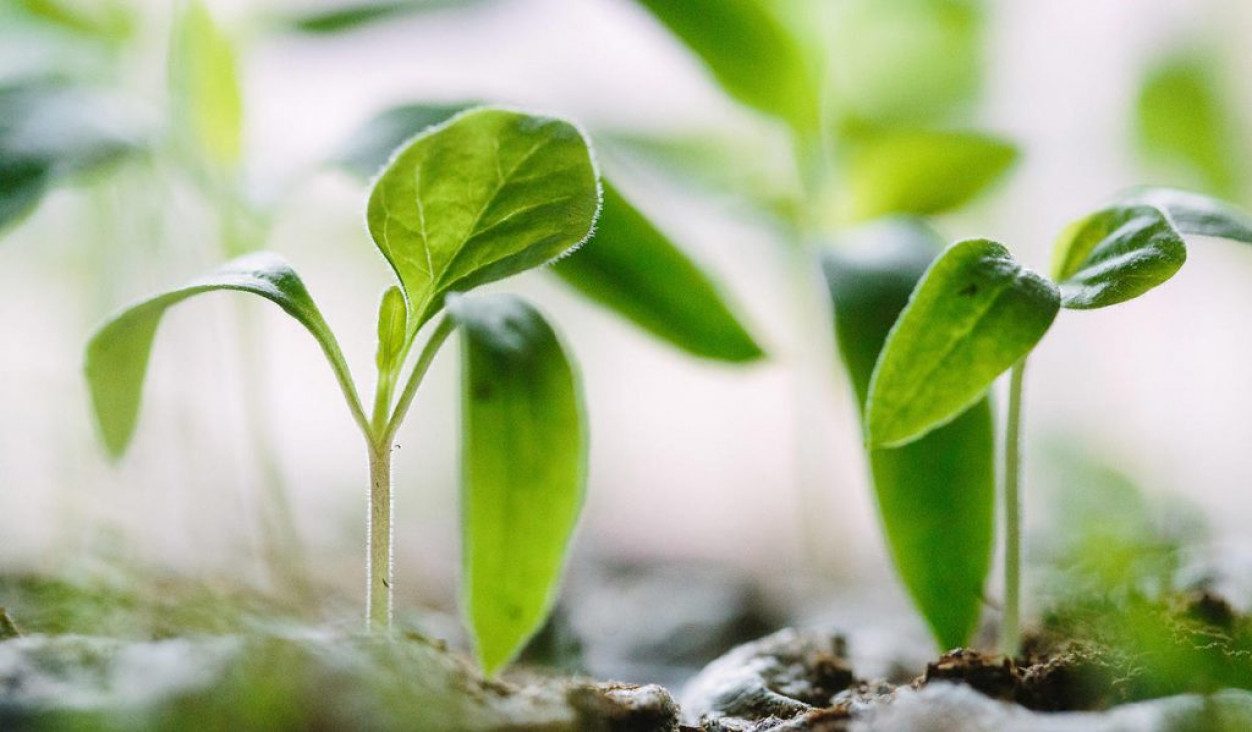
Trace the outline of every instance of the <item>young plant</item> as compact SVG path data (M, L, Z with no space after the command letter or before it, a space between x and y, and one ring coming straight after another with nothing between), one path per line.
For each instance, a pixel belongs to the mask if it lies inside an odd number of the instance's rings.
M481 107L466 112L414 138L395 153L374 184L367 210L368 229L399 281L382 295L378 321L377 377L372 409L367 414L335 337L296 272L278 255L262 252L235 259L212 274L129 307L100 327L87 347L86 373L103 440L113 457L122 455L134 434L148 359L156 330L166 309L197 294L225 290L252 293L273 302L303 325L321 346L365 442L370 473L366 614L371 630L388 630L392 615L392 503L391 454L396 434L437 351L455 329L462 335L462 479L463 605L481 664L489 675L506 663L542 622L550 608L583 499L587 443L578 378L559 339L540 313L513 295L461 296L474 287L543 265L575 249L590 235L601 204L598 177L589 145L579 128L563 120Z
M1005 596L1001 651L1014 656L1019 648L1021 540L1020 475L1021 427L1026 359L1051 326L1060 309L1086 310L1107 307L1135 298L1171 278L1186 260L1185 234L1216 236L1252 243L1252 217L1215 199L1168 189L1141 189L1067 227L1056 243L1051 280L1023 268L1001 244L983 239L962 241L951 246L927 269L886 339L869 383L865 419L866 441L870 449L899 448L913 444L967 414L973 405L983 403L990 386L1005 370L1011 370L1003 462ZM918 553L906 558L909 564L929 561L916 546ZM899 516L897 521L918 521L917 516Z

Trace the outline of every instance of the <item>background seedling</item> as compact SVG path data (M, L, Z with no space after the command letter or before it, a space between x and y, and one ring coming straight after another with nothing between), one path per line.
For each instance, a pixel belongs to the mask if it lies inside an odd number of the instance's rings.
M968 240L952 245L928 268L887 338L871 377L866 412L866 441L870 448L905 446L952 422L981 400L997 377L1011 370L1004 448L1005 593L1001 643L1003 652L1014 656L1019 650L1021 538L1020 480L1021 426L1026 359L1050 327L1060 308L1080 310L1106 307L1135 298L1171 278L1186 260L1185 234L1202 234L1252 242L1252 219L1236 208L1207 197L1165 189L1133 190L1119 202L1076 221L1064 230L1055 246L1051 280L1023 268L1001 244L986 240Z
M463 593L465 610L483 668L490 674L506 663L543 620L551 604L583 496L586 446L578 382L557 335L535 309L512 296L461 297L458 293L546 263L576 248L589 236L601 201L590 148L579 130L563 120L485 108L467 112L418 137L398 151L373 185L367 216L370 232L400 281L383 294L379 311L376 391L371 415L366 413L336 339L295 271L277 255L261 252L235 259L213 274L134 305L108 321L88 344L86 372L103 440L113 456L122 455L135 431L144 374L156 329L166 309L199 293L226 290L252 293L273 302L302 324L320 344L367 445L370 473L367 617L371 629L386 630L392 617L392 505L391 454L395 436L437 351L455 329L462 333L463 407ZM404 369L423 329L428 333L406 377Z

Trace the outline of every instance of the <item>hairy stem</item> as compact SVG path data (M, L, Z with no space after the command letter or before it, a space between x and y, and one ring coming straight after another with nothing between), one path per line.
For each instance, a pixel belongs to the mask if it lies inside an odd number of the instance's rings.
M370 479L370 507L367 526L369 546L366 571L367 579L367 626L372 631L386 631L390 629L392 613L393 527L392 515L393 499L391 487L391 445L389 441L384 444L371 443L369 453Z
M1004 494L1005 548L1004 567L1005 593L1001 637L1002 653L1015 657L1020 649L1021 551L1021 514L1020 491L1021 457L1021 428L1024 385L1025 358L1012 368L1010 378L1008 413L1004 446Z

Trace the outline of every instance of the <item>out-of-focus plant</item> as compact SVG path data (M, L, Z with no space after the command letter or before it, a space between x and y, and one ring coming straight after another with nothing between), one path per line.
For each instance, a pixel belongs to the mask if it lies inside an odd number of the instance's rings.
M312 333L327 357L368 449L370 473L367 616L371 629L388 629L392 613L392 530L391 456L394 438L437 351L454 329L462 332L463 398L463 593L466 614L483 668L490 674L505 664L541 623L549 609L583 499L586 443L579 383L557 335L534 308L509 295L463 297L458 293L547 263L575 249L589 236L601 204L598 180L589 145L579 129L563 120L485 108L468 111L410 141L394 156L372 188L367 216L370 233L399 280L382 295L378 324L377 379L372 411L365 410L334 335L294 270L276 254L256 253L233 260L215 273L127 308L99 329L88 344L86 372L102 436L110 453L120 457L134 433L149 354L160 319L168 308L196 294L225 290L249 292L277 304ZM404 376L423 329L427 339Z
M1051 280L1024 269L1000 243L979 239L954 243L934 262L917 285L886 340L870 380L866 408L866 441L871 449L906 446L960 417L969 407L981 401L994 381L1006 370L1011 370L1004 450L1005 592L1001 645L1005 654L1016 654L1019 647L1021 540L1020 479L1021 420L1026 359L1062 309L1083 310L1102 308L1135 298L1171 278L1187 259L1183 234L1219 236L1252 243L1252 216L1211 198L1169 189L1141 189L1130 192L1118 202L1074 222L1063 231L1055 245Z

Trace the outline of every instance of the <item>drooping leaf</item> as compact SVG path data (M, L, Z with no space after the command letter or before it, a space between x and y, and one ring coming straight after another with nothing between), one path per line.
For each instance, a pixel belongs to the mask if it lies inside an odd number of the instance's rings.
M602 210L593 239L571 256L557 262L553 272L589 298L615 310L649 332L697 356L735 362L752 361L764 354L712 282L696 265L606 180Z
M463 111L480 105L470 102L408 104L389 108L371 119L353 133L335 158L337 164L355 175L365 178L375 175L385 164L391 156L403 143L424 130L445 122Z
M1218 199L1203 195L1175 189L1155 187L1146 187L1130 191L1123 200L1126 205L1142 204L1155 206L1166 212L1174 225L1181 233L1186 234L1224 238L1245 243L1252 243L1252 215L1243 209Z
M557 335L537 311L514 296L449 297L448 310L462 333L463 392L462 585L463 604L483 671L490 675L507 663L544 621L554 601L566 554L584 499L587 448L580 383Z
M867 444L873 448L902 446L953 420L983 396L999 375L1027 355L1048 330L1060 307L1060 294L1051 282L1022 267L1001 244L986 240L966 240L950 246L927 271L889 334L871 379L866 420Z
M711 73L730 96L759 111L782 118L800 131L810 132L818 120L818 91L803 52L785 26L757 0L637 0L644 6L702 60Z
M976 133L913 130L879 133L853 148L845 174L846 190L841 206L843 220L862 221L893 213L934 214L957 208L982 192L1001 177L1017 158L1016 148L1005 140Z
M1147 205L1127 205L1104 209L1074 222L1063 232L1054 249L1053 275L1059 284L1063 307L1075 309L1091 309L1109 306L1137 297L1172 277L1186 260L1186 248L1181 236L1161 209Z
M1210 192L1225 196L1238 195L1245 179L1240 161L1245 157L1239 138L1240 124L1217 78L1214 60L1203 54L1188 53L1169 57L1149 70L1140 89L1136 109L1137 141L1141 154L1150 162L1167 169L1172 168Z
M234 259L212 274L130 306L109 320L94 333L87 346L85 371L96 417L105 445L114 457L122 456L132 437L137 423L144 379L155 334L162 317L169 308L197 294L226 290L246 292L260 296L276 304L302 324L316 339L344 385L347 368L337 342L299 277L285 260L273 253L261 252Z
M485 108L469 111L417 137L391 160L371 191L367 214L368 226L374 240L395 271L410 303L410 337L439 308L446 292L466 290L547 263L578 246L590 235L600 204L597 175L588 144L580 130L566 121L505 110Z
M243 105L235 46L219 27L201 0L189 0L176 18L171 47L170 74L175 112L188 142L209 165L229 168L237 165L242 154L243 138Z
M331 34L352 31L371 24L405 16L427 10L445 9L478 4L486 0L354 0L341 6L297 15L284 20L283 24L297 31L314 34Z
M983 585L990 569L994 538L995 473L994 432L990 400L984 397L952 422L903 447L868 451L879 512L897 571L942 649L967 646L981 614ZM833 301L838 347L862 409L866 407L872 370L892 326L927 267L944 246L941 238L925 224L912 219L895 219L872 224L847 235L839 248L826 252L822 265Z

